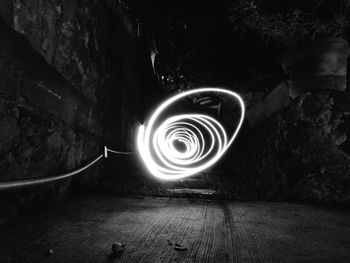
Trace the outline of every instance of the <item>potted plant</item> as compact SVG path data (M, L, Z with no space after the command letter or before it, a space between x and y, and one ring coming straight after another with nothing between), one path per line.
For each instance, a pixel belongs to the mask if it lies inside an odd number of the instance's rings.
M318 11L327 1L318 1L318 5L311 4L307 7L305 0L302 4L295 1L290 1L289 6L282 11L274 12L265 7L268 5L264 1L248 0L241 0L232 5L231 9L232 13L230 20L233 24L235 29L244 33L248 30L252 30L258 33L261 37L267 41L275 41L286 48L286 52L282 59L282 67L289 76L288 82L291 96L296 97L307 92L329 89L343 91L346 87L347 58L350 52L348 43L343 37L349 25L346 15L349 8L349 3L341 0L339 1L332 1L333 6L337 3L336 10L329 9L326 16L320 15Z

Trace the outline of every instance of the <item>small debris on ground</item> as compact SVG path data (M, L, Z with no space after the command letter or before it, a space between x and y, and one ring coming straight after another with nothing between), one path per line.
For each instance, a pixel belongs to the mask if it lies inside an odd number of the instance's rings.
M122 253L125 249L125 246L127 245L117 242L115 243L113 243L111 247L113 254L116 254L114 255Z
M188 249L187 247L182 245L178 243L174 243L170 240L168 238L167 242L169 246L173 246L174 250L183 251L189 250Z
M184 246L180 245L176 243L174 246L174 249L180 251L184 251L188 250L188 248Z

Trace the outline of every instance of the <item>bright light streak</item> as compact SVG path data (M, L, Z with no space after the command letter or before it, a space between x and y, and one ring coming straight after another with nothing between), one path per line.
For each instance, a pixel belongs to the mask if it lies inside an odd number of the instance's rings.
M159 178L169 180L174 179L178 179L193 175L208 168L217 162L230 146L236 137L243 123L245 112L245 107L242 99L236 92L221 88L199 88L177 94L163 102L153 113L150 117L146 125L140 125L137 136L137 145L139 153L147 168L153 175ZM157 121L160 115L171 105L183 98L189 95L197 93L206 93L213 92L221 93L234 98L238 101L241 111L241 115L236 129L231 137L228 137L224 128L217 120L207 115L199 114L184 114L172 116L165 120L158 126ZM184 149L180 150L175 147L175 142L182 144ZM205 138L210 138L207 142Z

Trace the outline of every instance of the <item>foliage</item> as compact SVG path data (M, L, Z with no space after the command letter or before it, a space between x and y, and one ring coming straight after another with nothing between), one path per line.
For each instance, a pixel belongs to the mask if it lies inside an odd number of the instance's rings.
M236 3L232 4L231 9L232 14L230 20L234 26L234 30L244 33L249 29L257 31L264 40L268 41L272 39L284 45L292 45L298 42L326 37L341 37L349 25L349 22L346 16L346 12L349 11L349 4L342 0L337 11L333 10L328 10L332 17L325 20L316 16L317 5L312 11L302 6L294 6L286 12L279 11L275 12L269 12L264 9L264 0L241 0Z

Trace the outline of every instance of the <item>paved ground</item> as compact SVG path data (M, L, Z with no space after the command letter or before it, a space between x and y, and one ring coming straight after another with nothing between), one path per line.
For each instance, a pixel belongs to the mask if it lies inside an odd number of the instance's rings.
M0 229L0 262L162 262L334 262L350 262L350 214L317 207L280 203L249 203L157 198L125 198L94 196L74 198L49 211L29 218L21 223ZM116 257L110 255L112 242L122 242L126 244L124 253ZM178 243L189 249L185 251L177 251L172 244ZM55 250L53 255L47 254L50 249Z

